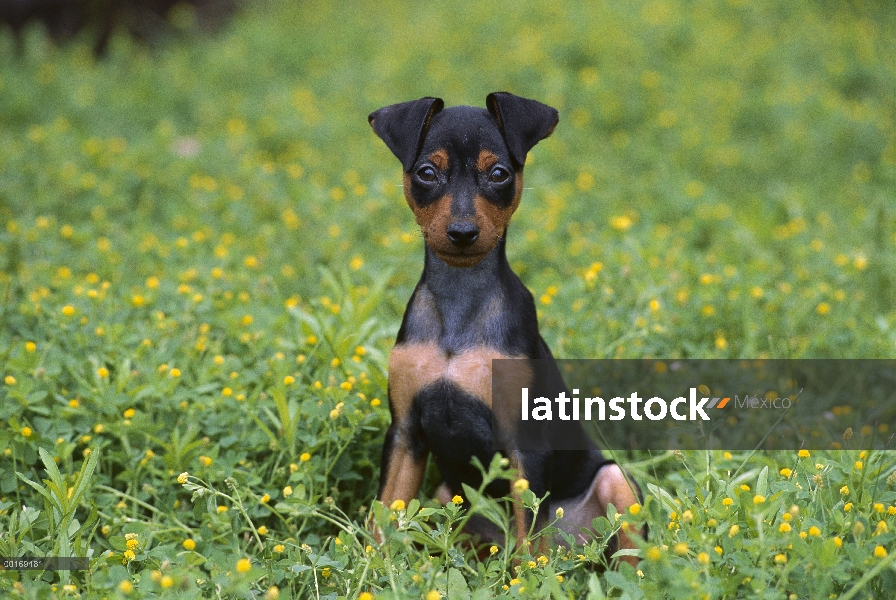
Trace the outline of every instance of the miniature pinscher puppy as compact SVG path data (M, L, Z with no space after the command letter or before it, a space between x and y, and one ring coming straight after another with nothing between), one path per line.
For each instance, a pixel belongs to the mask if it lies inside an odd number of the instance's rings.
M502 92L487 96L487 109L465 106L444 108L443 100L429 97L385 107L369 115L370 126L402 163L404 175L404 195L426 242L423 274L409 302L388 365L388 393L392 423L386 434L378 499L387 505L396 500L411 501L420 491L428 456L432 455L450 495L461 494L464 483L476 488L481 484L481 473L470 463L474 456L487 466L497 451L508 458L538 497L551 493L540 514L553 516L557 507L565 509L560 527L585 542L593 519L605 514L610 502L620 511L639 501L637 489L619 466L606 458L593 444L580 451L524 452L493 436L492 385L492 360L511 358L552 359L552 354L539 333L534 298L508 264L505 249L509 221L518 207L523 189L523 169L529 149L551 134L558 122L558 111L539 102ZM532 523L514 491L516 544L521 544ZM511 488L506 480L486 491L505 497ZM615 547L633 548L634 544L627 535L620 535ZM479 539L489 542L489 534L483 531Z

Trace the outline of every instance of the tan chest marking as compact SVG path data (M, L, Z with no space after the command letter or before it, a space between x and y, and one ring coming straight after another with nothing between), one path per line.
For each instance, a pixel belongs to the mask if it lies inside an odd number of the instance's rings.
M483 346L470 349L450 357L435 344L427 343L401 344L393 348L389 360L389 383L391 408L395 417L403 417L409 412L415 395L420 391L440 380L450 381L466 392L480 399L491 409L492 399L492 360L514 358L494 349Z

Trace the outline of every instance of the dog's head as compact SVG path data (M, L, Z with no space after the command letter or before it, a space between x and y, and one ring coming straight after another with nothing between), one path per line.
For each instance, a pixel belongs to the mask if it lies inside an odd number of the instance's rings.
M444 109L443 100L429 97L385 107L369 115L370 125L402 163L404 171L404 194L426 241L437 256L453 267L470 267L481 261L505 234L508 223L519 203L522 190L522 173L528 151L538 142L551 134L558 121L558 111L539 102L504 93L492 93L487 98L487 109L463 106Z

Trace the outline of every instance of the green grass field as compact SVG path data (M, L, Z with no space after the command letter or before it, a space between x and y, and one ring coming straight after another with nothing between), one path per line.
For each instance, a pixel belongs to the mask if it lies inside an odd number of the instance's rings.
M431 502L438 474L430 472L420 503L374 509L389 538L380 546L362 527L375 498L382 438L388 424L385 361L422 264L422 240L402 197L400 165L367 125L367 113L388 104L434 94L454 104L483 105L487 93L504 90L545 102L560 110L560 126L530 154L523 201L509 232L509 259L538 302L542 333L556 356L568 358L892 358L896 353L896 19L890 3L693 1L479 4L358 2L346 4L270 0L253 4L216 37L191 31L189 10L177 13L183 32L154 50L116 36L104 61L93 58L88 39L59 49L33 29L17 51L11 35L0 31L0 428L0 556L54 555L91 556L91 572L0 572L0 596L20 598L493 598L884 598L896 587L896 456L886 452L695 452L619 457L646 487L646 503L597 522L600 533L649 522L640 567L601 571L603 542L514 559L508 547L481 561L456 542L465 511ZM474 497L473 512L495 511L495 504Z

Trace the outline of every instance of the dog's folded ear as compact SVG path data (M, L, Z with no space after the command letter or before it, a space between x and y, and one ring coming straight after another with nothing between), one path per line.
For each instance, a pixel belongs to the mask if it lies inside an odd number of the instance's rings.
M444 108L444 103L440 98L425 97L418 100L391 105L380 109L369 115L368 120L374 131L378 135L401 162L405 172L409 172L418 156L433 116Z
M528 152L537 143L551 134L558 123L559 119L557 110L537 101L520 97L504 92L496 92L488 95L486 102L488 110L495 118L511 156L518 166L523 166Z

